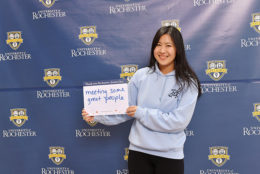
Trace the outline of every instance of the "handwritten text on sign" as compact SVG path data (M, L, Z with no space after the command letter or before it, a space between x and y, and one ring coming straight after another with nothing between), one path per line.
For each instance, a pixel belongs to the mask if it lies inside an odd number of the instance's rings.
M115 81L109 81L95 82L85 83L87 84L83 87L84 101L84 107L89 114L94 116L97 115L108 115L121 114L125 114L125 112L128 106L128 92L127 83L123 83L123 81L119 80Z

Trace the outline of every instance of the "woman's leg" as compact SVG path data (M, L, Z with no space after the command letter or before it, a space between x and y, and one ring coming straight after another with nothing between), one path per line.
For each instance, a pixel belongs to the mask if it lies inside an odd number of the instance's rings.
M171 159L159 157L157 157L155 164L155 174L184 174L184 161L182 158L181 160L175 159Z
M128 161L128 166L129 174L154 174L154 166L151 161L150 156L150 155L143 153L135 151L129 150Z

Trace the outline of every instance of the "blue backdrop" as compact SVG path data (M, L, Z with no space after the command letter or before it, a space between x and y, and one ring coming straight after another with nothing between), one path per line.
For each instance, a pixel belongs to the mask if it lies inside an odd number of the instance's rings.
M128 173L127 168L128 137L131 121L112 127L105 126L98 123L86 123L82 120L81 113L83 106L82 85L85 81L118 79L123 78L129 80L136 70L147 66L152 39L157 29L164 25L173 25L179 28L183 35L188 59L202 83L203 96L199 100L192 121L186 130L187 140L185 146L185 174L249 174L258 173L260 169L257 163L259 158L260 114L260 63L259 59L260 31L260 0L254 0L98 0L25 0L9 0L0 2L0 130L2 134L0 138L0 173L13 174L17 173L36 174L55 174L59 173L74 174L124 174Z

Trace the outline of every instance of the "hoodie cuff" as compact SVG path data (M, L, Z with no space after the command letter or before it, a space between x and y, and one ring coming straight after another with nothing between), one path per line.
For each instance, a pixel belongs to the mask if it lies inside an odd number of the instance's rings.
M99 121L95 115L94 118L93 122L99 122Z
M134 116L134 118L139 119L144 116L145 109L139 106L138 106Z

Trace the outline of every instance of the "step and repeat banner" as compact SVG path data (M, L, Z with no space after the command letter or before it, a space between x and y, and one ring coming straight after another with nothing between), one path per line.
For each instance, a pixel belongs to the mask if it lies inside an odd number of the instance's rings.
M126 122L116 126L105 126L95 122L87 123L82 120L81 113L83 106L83 82L116 79L125 79L129 81L135 72L148 64L151 44L154 35L158 28L164 25L172 25L178 28L183 35L188 59L201 81L203 94L199 100L192 120L185 132L187 136L185 147L185 174L254 174L259 173L260 117L260 13L260 0L120 0L6 0L0 2L0 157L0 173L15 174L127 174L128 144L128 136L132 121Z

